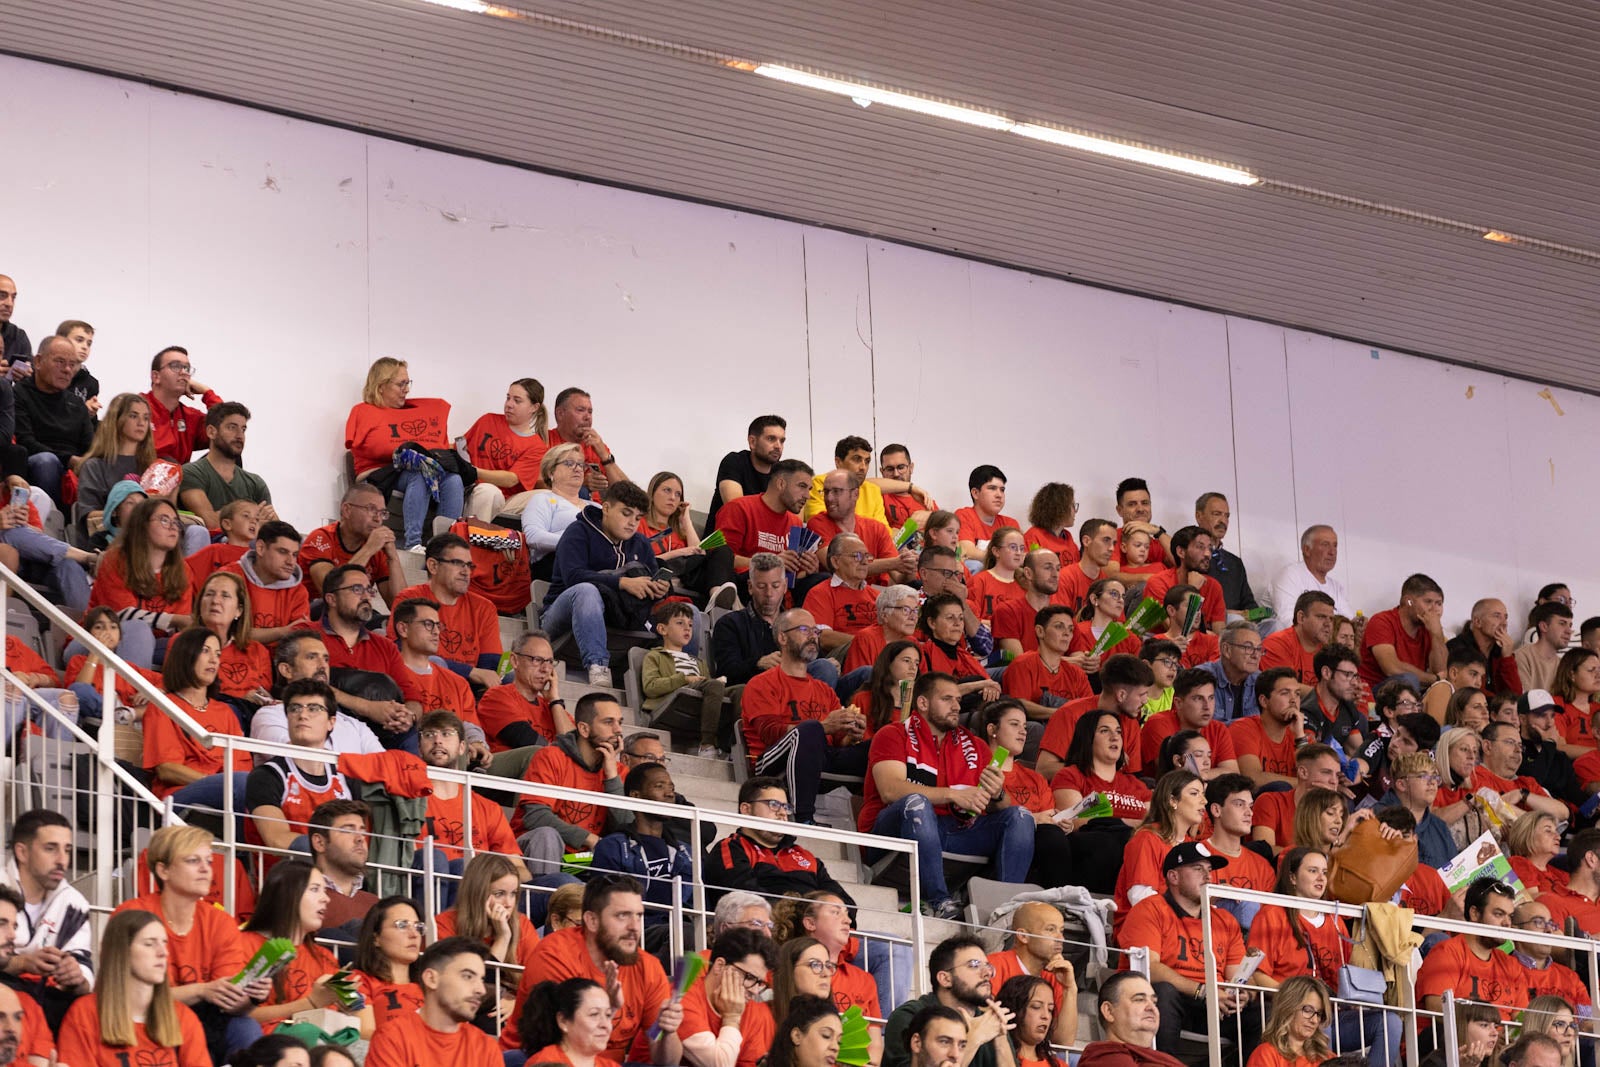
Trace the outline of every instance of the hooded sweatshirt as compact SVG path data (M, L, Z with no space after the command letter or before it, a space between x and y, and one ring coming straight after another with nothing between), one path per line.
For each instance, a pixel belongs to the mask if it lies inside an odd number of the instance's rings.
M221 569L241 576L246 580L251 603L253 629L280 628L298 620L309 620L310 614L309 596L304 586L301 568L296 564L289 576L279 581L267 582L257 572L257 552L252 548L235 563Z
M518 835L535 828L550 827L556 830L566 845L580 850L585 847L588 834L605 835L609 815L613 828L631 823L631 814L622 809L586 804L577 801L524 797L517 812L514 830ZM539 748L525 771L524 777L527 781L618 795L623 795L623 779L619 776L603 778L603 758L597 754L592 763L585 763L580 755L578 734L574 731L558 736L553 744Z
M48 893L39 905L29 904L17 917L16 948L20 951L50 946L58 948L76 958L89 982L94 980L92 961L94 942L89 922L90 909L85 897L64 878L57 887ZM8 852L0 869L0 882L22 893L15 857Z
M589 504L563 532L555 550L553 575L543 604L547 609L567 587L580 584L593 584L615 591L620 589L618 579L626 576L623 569L636 564L642 566L645 572L653 576L659 568L647 537L640 531L621 543L610 540L601 527L602 508Z
M1183 1067L1182 1062L1169 1054L1116 1041L1104 1040L1089 1043L1084 1049L1078 1061L1077 1067L1138 1067L1142 1065L1155 1065L1159 1067Z

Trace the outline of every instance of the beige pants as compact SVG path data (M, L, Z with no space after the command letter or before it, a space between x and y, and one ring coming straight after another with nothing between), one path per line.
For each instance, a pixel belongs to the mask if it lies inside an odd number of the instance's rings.
M495 518L503 514L514 514L520 518L521 513L534 494L533 490L517 493L508 500L501 489L485 482L480 481L474 484L467 497L464 509L466 516L484 523L492 523Z

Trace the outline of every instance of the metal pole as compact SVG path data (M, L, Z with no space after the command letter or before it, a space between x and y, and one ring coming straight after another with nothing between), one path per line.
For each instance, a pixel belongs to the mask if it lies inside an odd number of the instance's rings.
M223 833L225 865L229 875L224 882L224 908L230 915L235 912L235 880L232 876L237 850L237 835L234 821L233 752L231 735L224 735L222 739L224 788L223 807Z
M918 850L914 848L909 852L909 882L908 895L911 909L912 927L912 947L914 960L925 961L927 957L925 925L921 907L920 890L920 858ZM916 991L919 996L929 992L925 984L927 977L925 968L914 968L913 976Z
M1204 982L1207 1018L1208 1052L1210 1067L1222 1067L1218 977L1217 963L1214 948L1211 898L1209 892L1202 894L1201 911L1202 938L1204 961Z
M707 934L706 904L703 868L704 846L701 823L698 809L693 809L690 824L692 871L693 875L692 898L695 944L710 946ZM674 897L675 907L680 899L680 895L676 891Z
M430 834L424 838L423 871L424 875L423 902L429 943L437 939L436 915L437 909L437 893L434 876L434 837Z
M683 934L682 878L675 875L672 880L671 906L669 920L669 953L672 958L676 959L684 955Z

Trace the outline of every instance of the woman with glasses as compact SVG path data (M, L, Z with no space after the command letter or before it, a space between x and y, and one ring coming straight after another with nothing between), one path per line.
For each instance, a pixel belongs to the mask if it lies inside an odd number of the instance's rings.
M1578 647L1567 651L1558 663L1550 692L1558 704L1556 726L1562 738L1561 750L1572 759L1578 759L1596 750L1596 736L1594 728L1595 702L1600 695L1600 655L1588 648Z
M344 444L351 454L357 479L375 485L386 499L395 491L403 496L403 549L420 548L430 500L437 503L437 515L455 520L463 515L464 484L448 426L451 404L440 398L410 398L412 384L406 362L384 356L370 365L360 403L352 407L347 419Z
M1119 579L1102 577L1091 584L1074 627L1072 639L1068 647L1067 661L1085 670L1096 693L1100 691L1099 668L1105 659L1118 654L1138 655L1141 649L1141 639L1131 634L1097 656L1090 654L1109 625L1123 620L1125 608L1125 586Z
M549 580L553 574L555 549L563 532L579 515L586 502L579 494L583 490L586 468L582 444L566 443L548 449L540 464L540 480L544 488L537 489L522 512L522 529L529 556L532 579Z
M151 668L159 659L168 635L186 625L192 612L192 589L181 548L182 532L177 510L169 500L153 497L136 506L120 536L102 559L88 603L89 608L105 605L117 612L123 631L121 657L138 666ZM68 656L87 650L73 643L67 650Z
M980 620L992 622L997 607L1005 601L1025 598L1025 591L1016 581L1016 573L1025 560L1028 549L1022 531L1014 527L998 527L988 543L983 560L983 569L967 583L967 600Z
M621 1067L616 1061L605 1055L613 1028L613 1013L610 999L604 987L587 978L572 978L561 982L547 981L539 983L529 991L520 1027L529 1065L563 1063L573 1067Z
M1331 1052L1322 1028L1330 1020L1331 1004L1327 987L1314 977L1299 976L1285 981L1273 997L1272 1010L1262 1030L1261 1041L1249 1058L1247 1067L1315 1067L1330 1057Z
M1562 1067L1576 1067L1578 1037L1580 1026L1573 1004L1560 996L1542 995L1533 998L1521 1016L1521 1033L1525 1035L1533 1033L1547 1034L1562 1047Z
M398 1015L418 1010L422 1003L422 991L410 978L410 968L424 948L425 927L420 917L420 906L410 897L398 895L382 898L368 913L361 924L352 975L371 1009L377 1026Z
M765 978L776 962L776 951L770 938L755 930L734 927L717 935L710 949L710 966L682 997L683 1019L678 1031L683 1047L683 1063L689 1067L754 1067L773 1042L774 1028L772 1013L763 1000L770 988Z
M783 942L778 952L777 962L772 972L772 1012L774 1019L783 1019L789 1014L791 1001L802 995L820 997L832 1004L832 980L838 968L835 961L821 941L811 936L798 936Z
M1527 812L1507 826L1504 840L1511 868L1533 897L1550 890L1565 891L1568 885L1568 873L1550 863L1561 851L1560 831L1556 817L1548 812Z
M882 649L893 642L914 639L922 595L910 586L895 584L882 589L875 604L877 627L869 626L856 634L846 652L839 689L847 694L865 682L865 674L856 673L872 667Z
M1062 567L1077 562L1081 556L1076 535L1076 519L1079 509L1073 486L1065 483L1051 482L1040 486L1031 501L1028 513L1030 526L1024 534L1024 544L1054 551L1058 556Z
M833 961L836 968L829 983L830 995L841 1010L858 1005L869 1018L882 1018L880 990L873 976L852 962L856 957L861 944L853 934L849 909L841 897L826 891L814 891L800 898L788 897L777 901L773 912L775 941L781 946L796 940L814 940L822 945L826 959ZM907 972L894 977L909 988L911 960L908 952L895 963ZM875 1024L870 1029L873 1052L881 1050L882 1028Z

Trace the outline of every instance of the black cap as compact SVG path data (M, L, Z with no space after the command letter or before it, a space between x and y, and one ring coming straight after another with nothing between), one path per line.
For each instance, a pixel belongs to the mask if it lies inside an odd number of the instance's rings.
M1163 874L1194 863L1207 863L1212 870L1219 870L1228 866L1228 860L1211 852L1201 842L1185 841L1171 849L1163 862L1162 868Z

